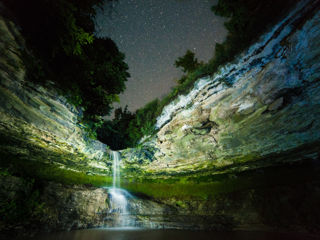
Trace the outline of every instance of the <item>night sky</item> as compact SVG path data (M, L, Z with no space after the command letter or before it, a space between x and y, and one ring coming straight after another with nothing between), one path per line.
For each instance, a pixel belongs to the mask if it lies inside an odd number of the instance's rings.
M224 19L216 16L210 9L217 1L215 0L119 0L114 6L112 12L107 6L104 11L98 11L96 19L96 32L97 36L109 37L114 40L121 51L125 53L131 77L126 84L127 88L124 93L120 95L121 106L128 105L129 110L133 111L150 101L156 98L160 98L169 92L172 87L177 84L175 80L182 76L182 71L174 67L174 63L177 58L184 55L187 49L194 51L198 60L207 61L213 56L215 42L223 42L226 35L226 31L223 26Z

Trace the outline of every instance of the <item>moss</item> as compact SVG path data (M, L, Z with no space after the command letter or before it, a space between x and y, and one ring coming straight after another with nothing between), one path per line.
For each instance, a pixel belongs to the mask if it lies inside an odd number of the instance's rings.
M134 194L141 196L147 196L148 198L161 199L166 199L170 198L186 200L187 199L209 199L218 195L256 188L263 188L281 185L291 185L309 181L320 178L320 166L314 164L313 160L307 159L307 160L287 165L286 164L278 166L266 167L259 168L252 170L231 173L217 174L198 174L182 176L160 177L151 176L143 178L144 177L133 179L123 179L122 186Z
M49 164L63 165L67 167L76 171L89 172L100 175L105 175L109 173L108 169L100 169L89 165L91 160L83 154L78 152L69 152L70 146L65 143L55 142L48 143L42 139L31 136L20 134L16 132L8 132L0 131L0 147L1 161L9 161L10 158L13 161L20 160L27 161L31 160L37 162L41 162Z
M60 166L56 164L45 163L36 161L32 161L19 159L12 159L12 156L8 155L6 156L2 155L0 165L1 169L6 169L12 175L13 175L25 178L32 178L36 179L41 180L53 181L65 184L89 184L97 187L111 185L112 181L112 178L107 176L91 174L89 175L84 172L77 171L70 169L65 169Z

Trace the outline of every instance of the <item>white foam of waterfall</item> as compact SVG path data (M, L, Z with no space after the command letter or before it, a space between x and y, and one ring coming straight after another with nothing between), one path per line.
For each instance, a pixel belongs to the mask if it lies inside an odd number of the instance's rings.
M120 153L116 151L112 151L111 153L111 157L113 161L113 188L120 188L120 164L121 158Z
M121 178L120 174L121 158L120 153L116 151L112 151L110 155L113 161L113 184L111 188L107 188L110 195L110 213L114 215L115 217L113 227L122 228L126 228L134 226L134 222L133 222L128 209L128 198L132 198L132 195L125 190L120 188L120 182Z
M190 109L194 108L199 103L195 100L199 92L209 86L210 86L210 93L216 94L228 87L222 82L225 81L230 84L235 83L245 74L250 70L252 74L258 71L264 65L269 62L272 57L279 51L277 51L281 46L281 41L290 34L293 29L291 25L299 16L299 14L307 5L311 1L305 0L300 2L292 12L285 18L275 26L267 33L261 37L259 41L248 49L246 53L241 56L233 63L227 64L221 67L213 77L207 77L199 79L195 84L193 89L186 95L180 95L177 100L172 102L164 108L161 114L157 119L156 128L160 128L170 121L173 117L175 115L187 106L192 105Z

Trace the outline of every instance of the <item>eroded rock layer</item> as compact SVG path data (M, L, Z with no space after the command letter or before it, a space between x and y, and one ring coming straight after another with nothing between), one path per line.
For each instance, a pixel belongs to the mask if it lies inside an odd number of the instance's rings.
M145 217L170 226L188 226L217 229L232 228L248 229L261 228L305 230L320 232L319 222L320 212L313 207L320 201L320 66L320 20L319 1L301 1L292 12L235 61L223 67L211 77L200 79L188 95L179 97L176 101L165 107L162 114L157 120L158 133L150 138L134 149L126 149L121 152L124 163L122 169L126 178L123 182L123 186L135 193L147 196L175 208L164 212L160 217L150 211Z
M221 68L215 75L199 80L192 91L186 96L182 96L165 108L157 123L158 133L134 149L122 150L121 174L122 178L121 186L136 194L139 198L130 199L129 209L138 226L203 229L259 229L263 228L303 230L319 232L320 215L317 205L320 200L320 166L319 162L320 146L320 25L319 0L307 0L300 2L294 10L236 61ZM53 85L49 85L45 88L25 81L25 68L22 60L23 40L14 24L6 19L0 17L0 102L0 147L1 161L9 164L16 163L15 167L31 162L40 162L83 173L88 176L93 173L110 174L111 163L104 144L89 139L77 120L81 112L58 94ZM34 205L36 222L47 224L49 230L66 229L106 225L112 225L113 216L108 214L107 191L90 186L66 185L44 181L48 172L41 172L39 184L48 184L35 187L39 195ZM11 210L10 201L16 199L16 193L26 190L32 193L32 184L27 184L4 171L1 204ZM40 215L48 211L48 215ZM28 199L33 199L31 194Z
M109 211L108 202L108 194L106 189L80 185L63 185L59 183L49 182L36 182L9 175L5 176L3 174L0 178L0 205L1 209L0 228L0 233L4 232L8 235L13 237L17 235L32 235L38 232L47 231L67 231L73 229L102 226Z
M319 46L320 26L319 1L304 1L287 17L276 26L234 63L229 64L223 67L212 77L198 80L194 88L187 96L183 96L165 108L157 123L160 130L153 140L145 144L145 150L152 148L152 158L145 158L143 169L147 172L158 174L190 173L200 171L208 171L221 172L248 169L307 159L319 159L320 123L320 50ZM129 151L124 151L128 163L134 165L134 154Z
M25 47L24 41L15 24L7 19L0 17L0 51L1 53L0 64L0 152L2 155L1 161L10 161L10 159L19 159L23 161L38 161L44 163L53 163L64 168L68 168L84 172L102 173L104 174L108 173L106 146L100 142L90 139L79 121L81 115L81 111L67 102L67 100L58 93L54 85L49 84L46 88L26 80L25 62L23 60L23 54L30 54Z

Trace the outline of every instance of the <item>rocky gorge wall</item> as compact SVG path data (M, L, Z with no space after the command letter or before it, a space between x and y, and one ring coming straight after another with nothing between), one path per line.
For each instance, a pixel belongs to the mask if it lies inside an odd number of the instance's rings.
M106 174L111 174L107 165L109 159L106 150L107 146L98 141L90 139L85 131L85 127L78 122L82 112L74 106L68 103L65 97L60 95L54 85L50 84L45 87L38 85L26 80L26 68L23 59L23 55L27 50L27 54L31 54L26 48L24 41L16 25L10 20L0 17L0 50L1 54L0 71L0 145L1 161L10 161L10 159L19 159L23 162L30 161L53 164L63 168L71 169L86 172Z
M186 96L182 96L166 107L157 121L158 134L140 146L141 151L149 152L150 157L142 157L148 154L142 154L141 168L146 174L151 173L155 175L174 175L178 173L194 173L204 171L219 173L270 166L285 163L291 163L305 159L315 160L319 159L320 121L320 82L320 50L319 46L320 28L319 1L302 1L298 7L287 17L262 38L236 61L220 68L219 72L210 77L198 80L193 90ZM128 166L135 167L137 149L129 149L122 152Z
M7 236L12 236L7 239L12 239L16 236L28 236L33 235L39 232L56 231L66 231L74 229L102 226L106 217L109 212L108 201L108 194L106 189L80 185L63 185L59 183L49 182L36 182L9 175L0 175L0 207L1 211L0 226L0 234L5 240Z
M133 192L173 206L178 210L165 212L162 219L184 219L179 222L195 227L205 226L213 229L227 226L231 228L251 229L255 226L276 229L297 229L319 232L319 212L314 207L320 200L319 190L320 150L320 51L319 43L320 27L319 1L301 1L292 12L235 61L222 67L213 76L199 79L188 95L180 97L164 109L162 114L157 120L158 133L142 143L136 148L121 151L124 163L122 167L124 174L123 186ZM152 212L144 217L153 219Z
M199 80L189 95L181 97L165 108L157 123L158 133L142 143L137 148L121 150L122 160L122 187L128 189L138 197L129 200L129 209L137 225L156 228L227 229L288 229L319 232L320 215L317 205L320 200L320 166L319 162L320 144L320 49L319 45L320 31L319 0L302 1L296 9L235 61L223 67L215 75ZM31 171L39 171L44 179L58 169L66 169L70 172L81 173L86 177L96 173L104 176L101 180L107 183L111 164L105 145L88 138L77 117L82 113L58 93L52 84L44 87L25 81L25 67L20 54L26 47L17 27L10 20L0 17L0 138L1 168L30 167ZM44 230L65 230L84 227L112 225L113 217L109 213L107 190L90 186L69 185L41 180L36 188L39 192L34 208L40 214L35 218ZM18 192L23 192L24 188L32 193L32 184L0 171L2 190L0 202L1 206L12 207L3 203L12 202ZM44 167L49 170L41 172Z
M25 55L33 55L28 49L17 25L5 16L6 11L0 2L0 124L0 239L3 232L10 235L21 234L33 234L39 231L58 231L97 226L101 226L108 212L108 194L106 189L93 187L92 185L103 186L108 184L107 176L111 175L110 167L112 162L107 151L107 146L98 141L89 138L84 126L79 121L82 111L69 103L66 98L62 96L53 84L39 85L26 79L26 63ZM90 183L86 185L78 185L82 183Z

